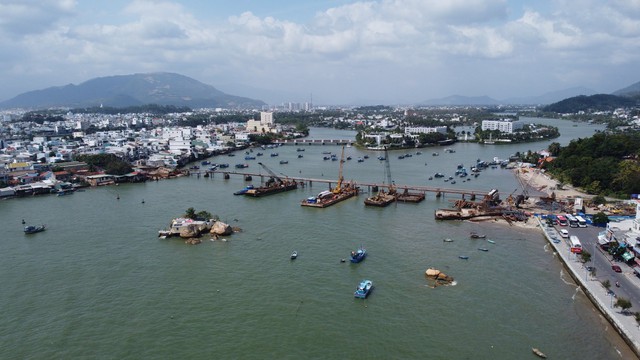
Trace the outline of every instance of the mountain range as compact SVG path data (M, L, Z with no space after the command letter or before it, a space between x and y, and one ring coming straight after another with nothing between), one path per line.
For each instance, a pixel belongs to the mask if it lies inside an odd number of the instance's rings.
M210 85L205 84L189 77L173 73L141 73L129 75L121 75L95 78L77 85L72 84L27 92L0 103L0 108L26 108L39 109L55 107L65 107L76 108L101 106L118 107L136 106L150 104L184 106L192 108L254 108L266 105L263 101L227 94Z
M15 108L43 109L57 107L79 108L100 106L119 107L137 106L150 104L184 106L191 108L259 108L267 104L263 101L247 97L231 95L187 76L174 73L161 72L157 73L143 73L102 77L95 78L77 85L72 84L27 92L0 103L0 109ZM455 95L437 99L426 100L418 104L424 106L447 105L451 106L468 105L476 106L483 105L541 105L552 104L573 97L595 95L596 91L581 86L547 93L538 96L513 98L497 100L487 96L474 97ZM254 88L240 85L226 84L227 89L258 97L264 96L272 104L283 102L285 97L290 99L294 98L295 94L278 91ZM640 95L640 81L632 85L614 92L613 95L631 97ZM311 101L310 93L304 101Z

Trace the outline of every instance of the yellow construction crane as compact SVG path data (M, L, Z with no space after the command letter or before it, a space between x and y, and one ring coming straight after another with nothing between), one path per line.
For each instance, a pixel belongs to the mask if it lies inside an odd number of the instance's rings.
M343 171L344 157L344 146L342 146L342 151L339 168L339 175L338 179L337 184L332 191L335 194L339 194L342 190L343 174L342 176Z

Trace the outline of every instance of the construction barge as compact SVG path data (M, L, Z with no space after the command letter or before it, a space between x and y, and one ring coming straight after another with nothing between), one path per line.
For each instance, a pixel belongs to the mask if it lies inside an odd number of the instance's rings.
M501 201L499 197L499 191L493 188L489 193L485 195L481 201L469 201L462 199L456 201L453 208L447 209L439 209L435 210L435 220L461 220L470 219L478 217L491 216L502 216L506 209L500 206Z
M298 184L296 181L288 179L282 179L262 163L260 161L259 165L260 165L272 176L266 181L264 186L256 187L251 189L247 189L244 195L252 197L260 197L274 194L288 191L297 189Z
M364 200L364 204L368 206L382 207L386 207L397 200L397 192L394 184L391 177L389 158L386 146L384 149L384 154L385 166L384 171L387 183L387 192L383 189L379 190L376 195L369 197Z
M407 188L405 188L405 189L402 193L398 193L397 196L397 201L404 202L414 203L418 203L424 200L425 200L426 197L424 193L419 193L409 192Z
M301 206L320 208L325 208L355 196L359 194L359 188L353 182L345 184L343 184L344 179L343 176L344 152L344 145L343 147L340 161L338 181L336 187L327 191L322 191L316 196L307 198L301 202Z
M359 188L354 185L349 184L342 188L341 188L339 192L328 191L324 191L320 193L314 197L310 197L306 199L301 202L301 206L313 207L318 208L325 208L352 197L356 196L359 192Z

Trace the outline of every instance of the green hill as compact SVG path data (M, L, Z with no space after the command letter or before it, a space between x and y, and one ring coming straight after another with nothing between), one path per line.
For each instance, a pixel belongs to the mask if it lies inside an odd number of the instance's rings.
M543 108L542 110L547 112L566 113L576 113L582 111L588 112L591 111L611 111L621 107L629 107L636 106L638 102L636 100L625 97L605 94L595 94L597 95L585 96L583 95L569 98L549 105Z

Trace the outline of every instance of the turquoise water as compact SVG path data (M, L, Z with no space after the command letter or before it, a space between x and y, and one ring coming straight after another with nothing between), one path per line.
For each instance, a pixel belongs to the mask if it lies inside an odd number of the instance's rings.
M4 358L130 358L249 358L322 358L511 359L531 357L531 346L540 347L549 357L567 359L603 359L626 358L634 356L562 270L560 263L546 248L541 232L509 227L503 223L434 222L434 209L447 206L456 198L435 199L431 194L422 204L400 204L381 209L364 207L364 194L323 210L298 206L301 200L326 188L324 184L258 199L231 195L247 183L239 176L224 181L218 174L213 178L186 177L172 180L91 189L64 197L48 196L0 201L2 228L0 278L2 282L0 344ZM392 173L395 183L428 185L427 175L438 171L452 174L457 164L514 153L518 146L489 147L473 144L456 144L456 153L431 157L429 150L402 161L390 156ZM188 246L178 239L158 239L157 232L190 207L211 212L243 230L220 241L205 240L198 246ZM338 147L309 146L299 160L294 147L278 148L279 157L262 159L269 167L280 173L337 178L337 162L323 161L321 151L340 152ZM482 189L499 188L504 195L518 186L508 170L487 169L478 179L457 185ZM345 179L383 178L383 164L372 156L364 163L346 162ZM431 288L423 273L428 267L439 268L456 279L456 286ZM373 280L375 287L368 300L353 299L354 288L364 277ZM339 261L360 245L366 246L369 256L360 264ZM21 218L32 224L47 223L48 231L27 236L22 233ZM470 230L486 234L495 244L467 238ZM365 153L351 147L345 150L355 158ZM300 254L294 262L288 258L294 248ZM235 158L220 157L212 162L232 162ZM258 171L257 162L251 162L248 170ZM288 165L277 164L283 157L291 160ZM321 133L334 130L312 129L313 134ZM469 255L469 260L458 260L459 255ZM488 252L477 251L478 247L490 248Z

